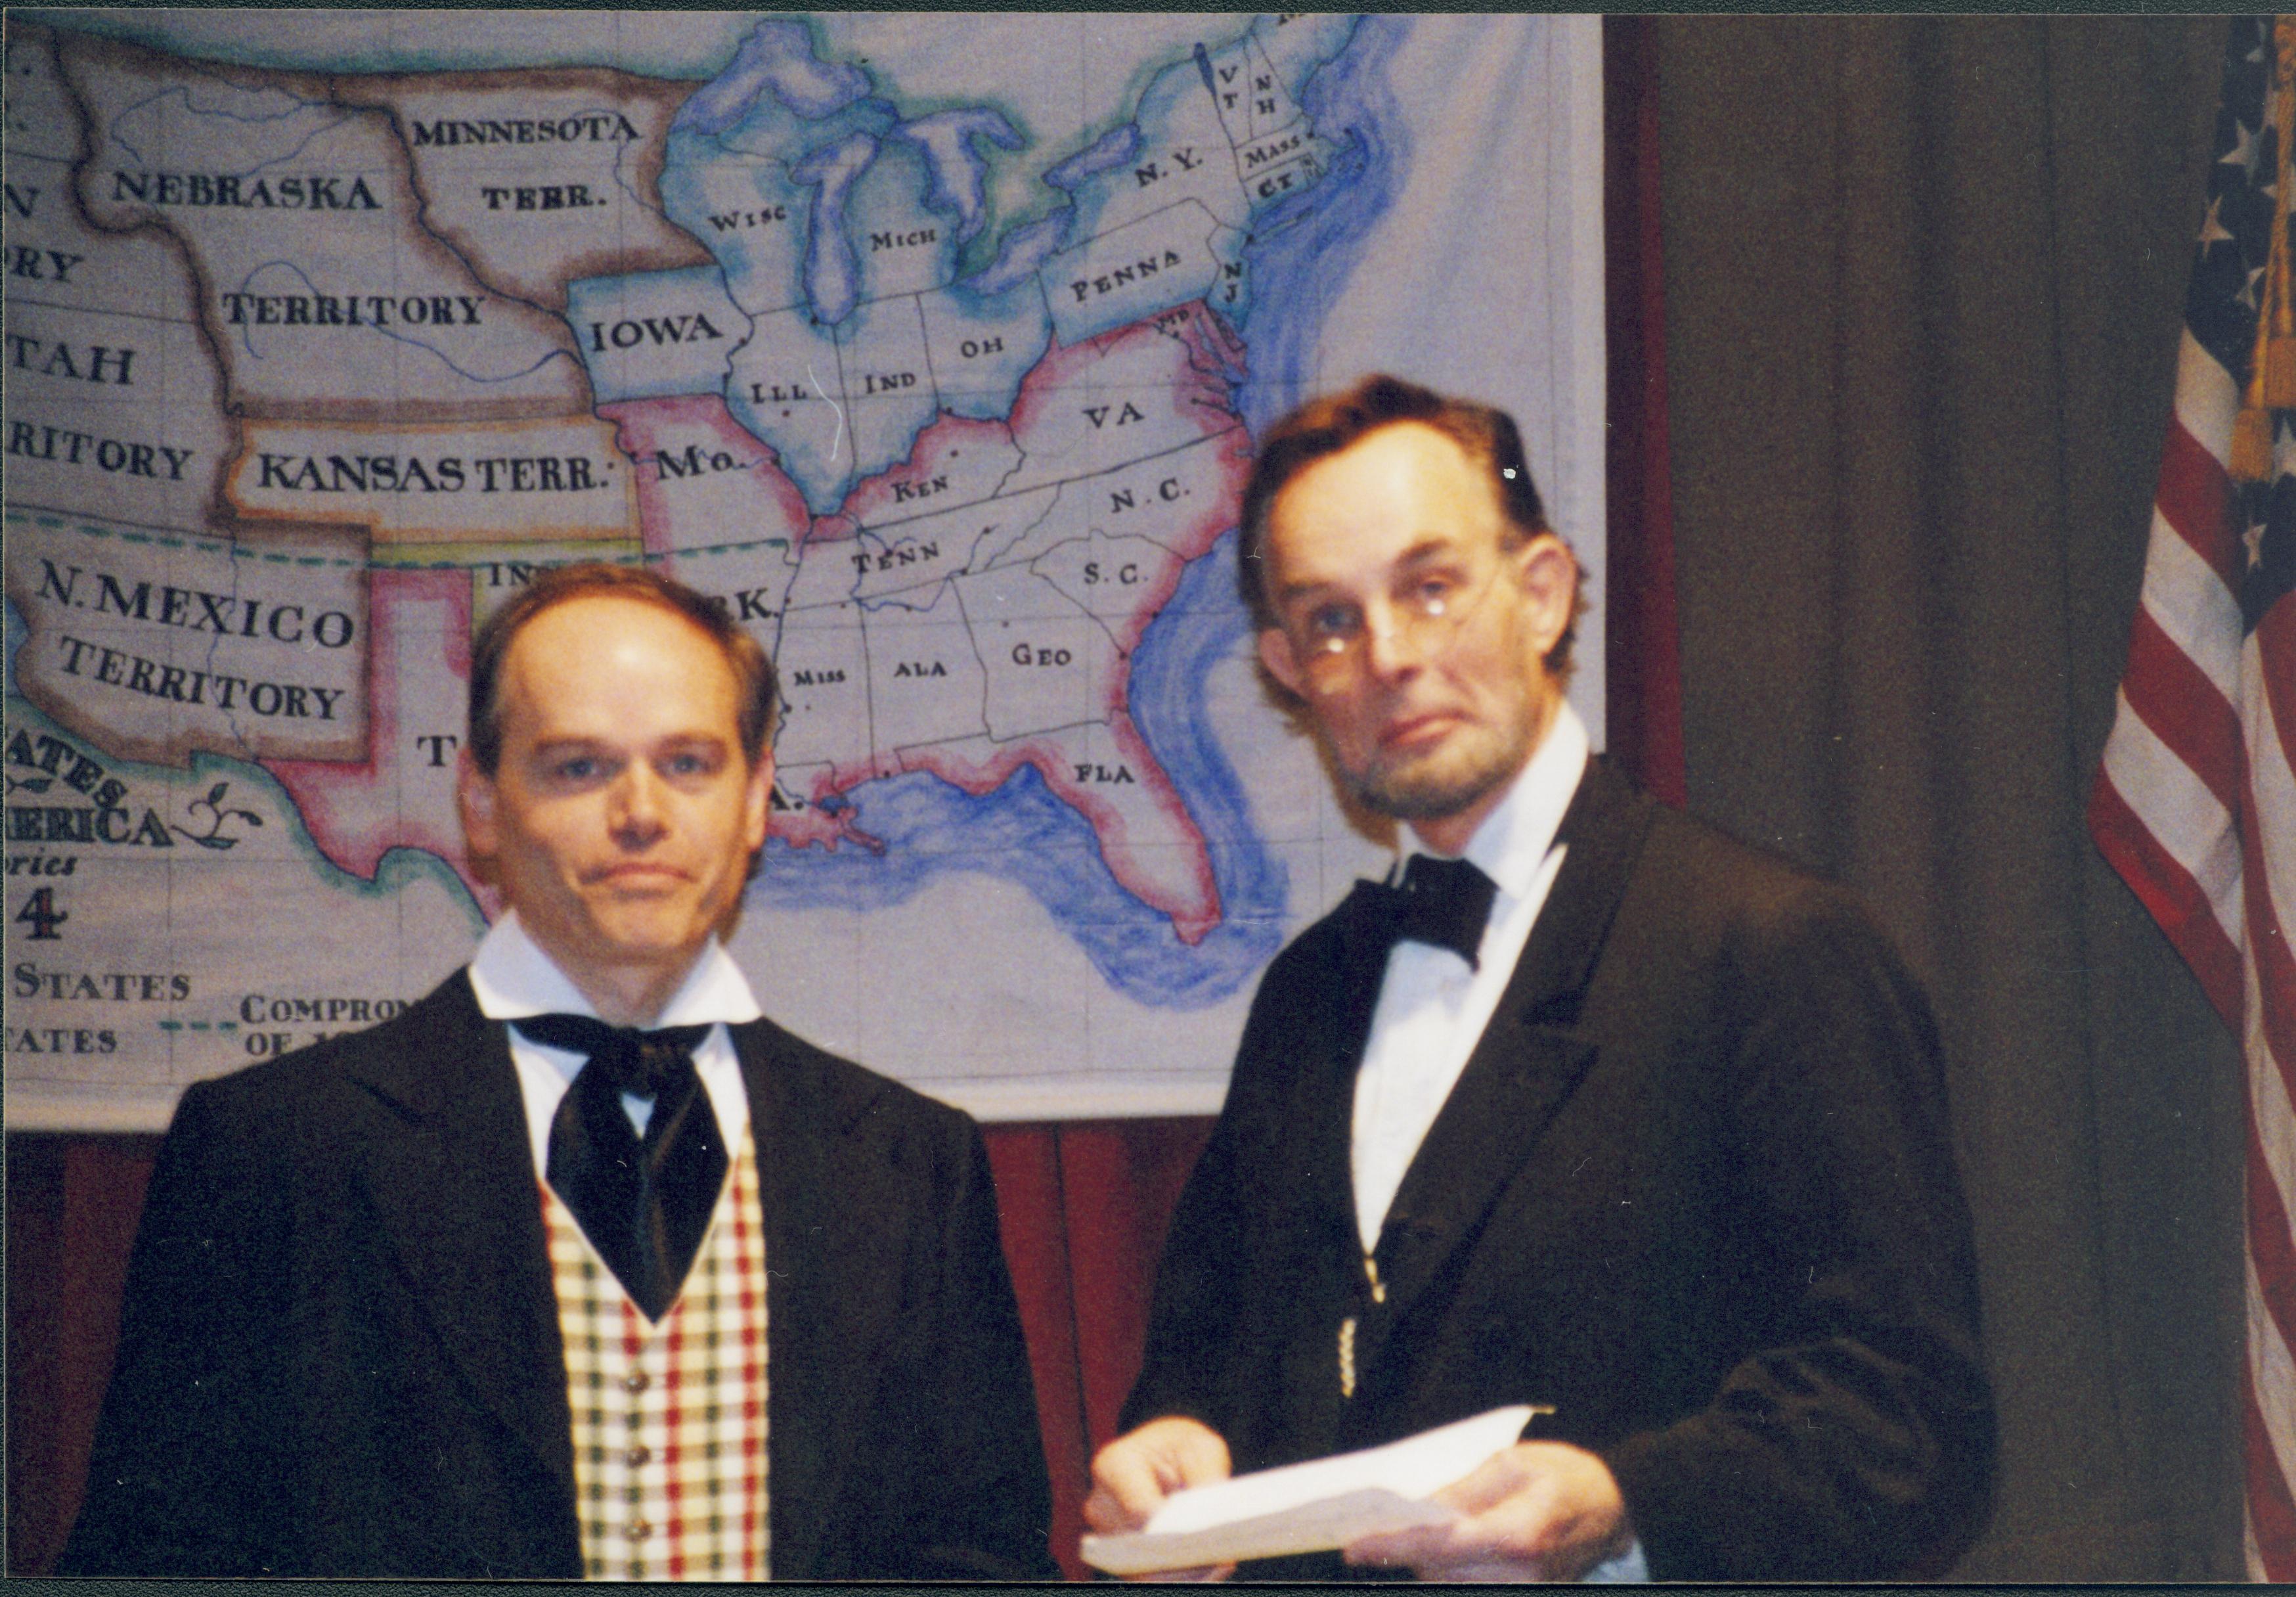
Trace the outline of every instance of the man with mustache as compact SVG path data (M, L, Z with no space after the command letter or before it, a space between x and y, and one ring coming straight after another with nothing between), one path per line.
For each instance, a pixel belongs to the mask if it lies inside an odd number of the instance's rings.
M385 1025L187 1090L157 1165L133 1257L118 1362L98 1429L86 1502L62 1566L72 1574L674 1579L1050 1577L1048 1494L1031 1385L981 1140L966 1116L815 1049L766 1020L721 941L767 834L776 686L765 653L709 599L653 573L592 564L545 573L496 612L472 644L470 719L457 795L470 853L508 902L467 968Z
M1980 1354L1969 1225L1948 1145L1938 1038L1923 995L1884 938L1842 893L1658 805L1600 761L1563 696L1578 589L1575 558L1546 523L1511 419L1390 378L1374 378L1286 418L1265 439L1244 497L1240 576L1265 672L1354 807L1405 823L1409 844L1390 885L1367 883L1277 958L1256 997L1220 1120L1175 1213L1126 1432L1099 1453L1086 1518L1103 1532L1134 1530L1175 1489L1388 1441L1509 1404L1549 1405L1521 1441L1439 1495L1457 1519L1250 1570L1267 1579L1408 1570L1425 1579L1867 1579L1942 1570L1984 1522L1995 1445Z

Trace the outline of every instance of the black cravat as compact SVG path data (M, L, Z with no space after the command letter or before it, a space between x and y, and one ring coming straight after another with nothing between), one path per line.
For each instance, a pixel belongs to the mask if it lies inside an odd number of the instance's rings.
M710 1031L705 1025L650 1031L614 1027L589 1017L556 1014L519 1019L512 1024L530 1041L587 1055L587 1061L561 1100L550 1131L546 1178L631 1297L652 1320L660 1321L675 1301L704 1236L728 1167L726 1152L691 1051ZM641 1140L621 1101L625 1093L652 1099L652 1108Z
M1423 853L1411 856L1400 887L1364 883L1388 918L1389 942L1414 941L1454 950L1472 967L1479 967L1479 948L1496 893L1496 884L1477 867L1464 859L1441 859Z

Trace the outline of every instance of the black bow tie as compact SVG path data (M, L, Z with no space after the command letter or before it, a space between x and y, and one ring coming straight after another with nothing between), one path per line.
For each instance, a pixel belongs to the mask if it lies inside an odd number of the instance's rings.
M710 1032L706 1025L647 1032L611 1026L589 1017L560 1014L521 1018L512 1024L532 1041L585 1054L587 1061L559 1103L549 1138L546 1178L625 1289L652 1320L659 1321L674 1303L708 1228L728 1165L726 1152L691 1052ZM621 1104L625 1093L653 1100L642 1140Z
M1366 882L1359 885L1372 898L1383 917L1380 926L1388 942L1414 941L1453 950L1474 967L1479 967L1479 949L1497 890L1495 883L1469 860L1414 854L1409 860L1400 886Z
M512 1023L524 1035L537 1042L586 1055L589 1062L584 1071L598 1071L622 1093L655 1099L679 1074L691 1074L691 1051L709 1034L709 1025L679 1026L651 1031L613 1026L592 1017L569 1014L553 1014L521 1018Z

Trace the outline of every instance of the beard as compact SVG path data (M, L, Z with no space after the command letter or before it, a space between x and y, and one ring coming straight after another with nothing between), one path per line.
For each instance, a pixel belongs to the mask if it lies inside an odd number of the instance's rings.
M1466 811L1521 771L1532 751L1534 728L1516 720L1498 726L1465 729L1435 750L1389 759L1375 756L1359 770L1346 769L1326 745L1328 761L1356 803L1373 813L1404 822L1440 820Z

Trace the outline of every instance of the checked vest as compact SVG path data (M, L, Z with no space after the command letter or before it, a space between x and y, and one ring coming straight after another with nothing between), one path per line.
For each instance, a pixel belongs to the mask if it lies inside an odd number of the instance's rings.
M728 1173L703 1242L676 1303L660 1322L650 1321L627 1294L547 1182L541 1189L566 1364L581 1543L587 1579L763 1581L768 1575L766 1272L754 1142L746 1128L731 1153Z

